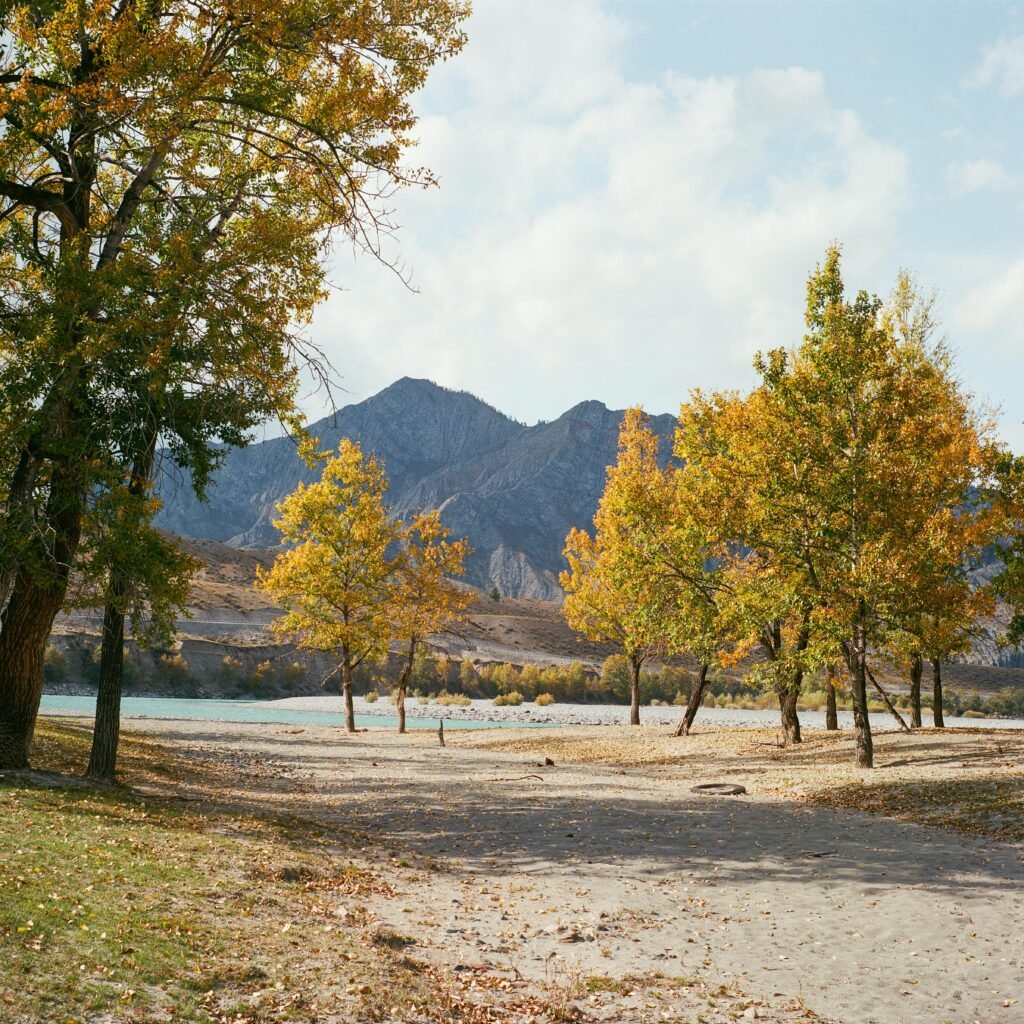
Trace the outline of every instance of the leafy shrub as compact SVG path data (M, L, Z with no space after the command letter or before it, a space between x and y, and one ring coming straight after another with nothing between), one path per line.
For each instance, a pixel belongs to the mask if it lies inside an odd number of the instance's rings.
M364 699L367 703L374 703L378 701L380 695L377 690L371 690L365 694Z
M536 696L535 700L535 704L539 706L548 706L555 703L555 697L549 693L541 693Z
M48 644L44 653L44 666L43 673L45 683L59 683L66 680L68 673L67 659L64 653L58 649L52 644Z
M494 698L493 703L496 706L518 706L522 704L524 700L523 694L515 691L505 694L501 694Z
M431 699L428 695L420 694L415 697L417 704L422 705L430 705Z
M257 665L252 671L250 675L248 689L253 692L264 691L276 682L276 672L272 664L269 660L265 660Z
M442 693L436 699L436 703L443 706L466 706L472 703L471 698L462 694Z
M307 673L306 667L302 662L296 661L281 670L281 685L287 691L294 691L300 688L306 679Z
M179 653L172 654L166 653L160 656L157 663L154 680L159 685L175 689L194 688L194 681L191 676L190 667L186 659Z

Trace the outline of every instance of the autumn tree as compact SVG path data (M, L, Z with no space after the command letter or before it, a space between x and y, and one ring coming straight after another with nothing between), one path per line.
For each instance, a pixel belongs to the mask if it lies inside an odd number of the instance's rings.
M630 674L630 724L639 725L640 678L642 667L651 657L666 651L665 622L672 612L672 587L667 585L663 574L648 572L651 560L647 547L647 518L653 510L664 508L665 479L658 464L658 439L640 408L627 410L619 434L617 463L608 469L606 485L594 517L594 536L575 528L568 535L564 552L570 568L559 579L566 594L563 612L569 626L589 639L615 645L628 660Z
M161 5L57 1L51 4L9 3L2 10L0 173L0 380L4 425L0 459L0 767L25 765L39 699L43 648L77 554L88 497L129 449L123 437L152 423L168 449L202 477L219 450L213 442L233 443L266 415L290 416L298 366L319 361L298 331L323 293L326 256L338 231L375 255L394 190L431 182L428 174L402 166L415 119L408 101L435 63L459 49L466 6L453 0L422 0L378 5L335 0L213 8L179 0ZM177 389L191 412L171 424L158 417L176 403L138 403L141 377L150 396Z
M993 585L975 578L984 553L1012 524L1011 508L999 495L997 477L1007 458L1005 450L994 438L994 419L966 394L954 378L952 357L944 340L939 337L934 295L923 294L915 280L903 271L881 312L882 323L907 361L919 367L919 390L945 423L936 448L929 453L930 471L918 472L909 498L924 512L921 531L911 538L904 554L903 602L894 601L888 609L889 647L898 659L910 662L912 725L921 726L921 682L925 660L931 665L933 724L940 728L944 726L941 663L950 656L966 652L980 633L980 620L995 613Z
M1012 615L1003 641L1013 645L1024 643L1024 457L1015 457L1005 452L996 466L995 498L1004 510L1005 532L997 548L1003 566L993 582L996 595L1009 606Z
M326 459L320 480L308 485L301 484L278 505L279 518L274 521L286 547L269 570L259 570L256 585L285 610L271 627L276 637L294 642L303 649L334 653L339 665L329 676L340 671L345 707L345 728L350 733L355 731L352 685L354 670L366 660L386 655L393 628L390 598L400 555L394 550L397 534L384 503L387 481L382 463L374 456L365 456L357 442L342 438L336 453Z
M417 657L437 634L444 633L462 620L474 597L472 591L453 584L452 579L464 574L464 560L470 552L466 539L449 540L450 531L441 523L440 514L436 510L417 514L408 524L397 524L396 529L400 551L387 597L393 638L399 644L403 661L397 684L396 704L399 734L406 731L405 698Z
M864 292L847 298L836 246L808 281L807 336L796 351L776 350L757 359L763 382L752 398L759 406L753 445L748 445L752 467L763 482L757 493L762 529L740 539L774 563L787 578L783 593L795 593L798 606L809 597L812 602L797 614L796 629L809 629L809 649L825 652L838 645L848 663L852 682L858 765L871 768L874 754L866 701L870 651L883 644L907 603L908 585L920 568L920 540L955 528L965 492L983 466L987 437L947 362L918 339L895 330L881 300Z
M647 562L646 571L672 590L672 614L664 622L666 645L673 654L688 654L698 660L699 670L676 731L676 736L688 736L703 700L709 669L722 664L722 657L728 641L721 609L723 597L722 556L727 553L727 545L720 542L717 530L718 488L701 470L700 465L686 461L686 439L681 428L676 435L675 453L682 462L663 471L665 485L660 493L662 504L648 515L645 527Z
M787 743L801 742L797 702L805 673L815 662L811 628L814 598L802 577L788 526L779 515L773 432L783 427L773 419L763 393L707 395L697 390L681 410L676 433L675 454L683 465L679 479L686 487L679 503L690 509L687 535L699 543L691 549L691 580L702 583L693 594L703 600L703 642L709 652L720 649L732 663L757 654L752 673L759 684L777 693L783 736ZM715 569L708 573L709 558Z

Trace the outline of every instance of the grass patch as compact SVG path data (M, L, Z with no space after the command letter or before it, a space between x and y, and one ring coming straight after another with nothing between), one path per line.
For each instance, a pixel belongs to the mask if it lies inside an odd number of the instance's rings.
M343 853L327 857L316 832L296 824L223 811L201 813L167 799L143 798L125 788L90 788L68 779L7 774L0 786L0 963L0 1020L17 1024L102 1020L107 1024L135 1021L248 1022L372 1019L371 993L388 992L389 1006L426 1000L430 994L419 972L401 964L390 945L374 941L354 899L362 895L388 893L388 884L368 870L345 863ZM33 759L48 769L77 770L89 743L82 730L67 724L42 723ZM130 783L135 772L185 774L195 770L155 744L131 739L125 743L124 776Z

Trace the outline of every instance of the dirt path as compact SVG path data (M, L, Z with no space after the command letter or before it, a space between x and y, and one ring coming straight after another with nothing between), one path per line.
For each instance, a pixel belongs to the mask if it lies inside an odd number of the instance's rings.
M372 909L390 928L420 940L427 956L454 965L498 964L539 980L596 977L610 989L631 990L628 977L658 971L669 977L707 976L784 1006L798 1000L813 1012L854 1024L1024 1021L1024 866L1019 849L851 811L801 806L767 795L715 799L691 795L685 769L538 765L525 755L449 746L441 750L432 736L343 735L334 730L180 722L139 722L131 728L183 742L198 757L260 765L270 781L263 792L239 794L255 802L288 803L332 825L365 833L389 847L400 899L374 901ZM662 1020L667 1009L638 985L624 1004L634 1020Z

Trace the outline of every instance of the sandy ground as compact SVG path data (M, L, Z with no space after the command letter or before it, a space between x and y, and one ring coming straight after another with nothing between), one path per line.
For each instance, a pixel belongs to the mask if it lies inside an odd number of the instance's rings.
M360 733L349 737L334 729L136 720L130 729L171 739L184 755L238 765L238 798L253 805L284 804L367 838L367 856L384 844L399 899L377 899L369 908L383 922L422 944L418 954L454 966L488 964L513 968L529 979L605 976L614 980L657 970L671 977L704 975L764 1000L738 1014L775 1020L767 1006L799 1006L847 1024L965 1024L1024 1021L1024 860L1021 848L852 811L809 806L779 797L771 781L780 771L777 752L750 750L742 773L748 796L727 798L692 795L688 787L739 767L737 759L714 759L733 742L725 732L706 734L695 763L630 766L538 762L537 755L476 747L497 738L460 732L443 750L431 734ZM640 989L620 1000L617 1020L656 1021L670 1016ZM900 764L881 741L882 760Z

